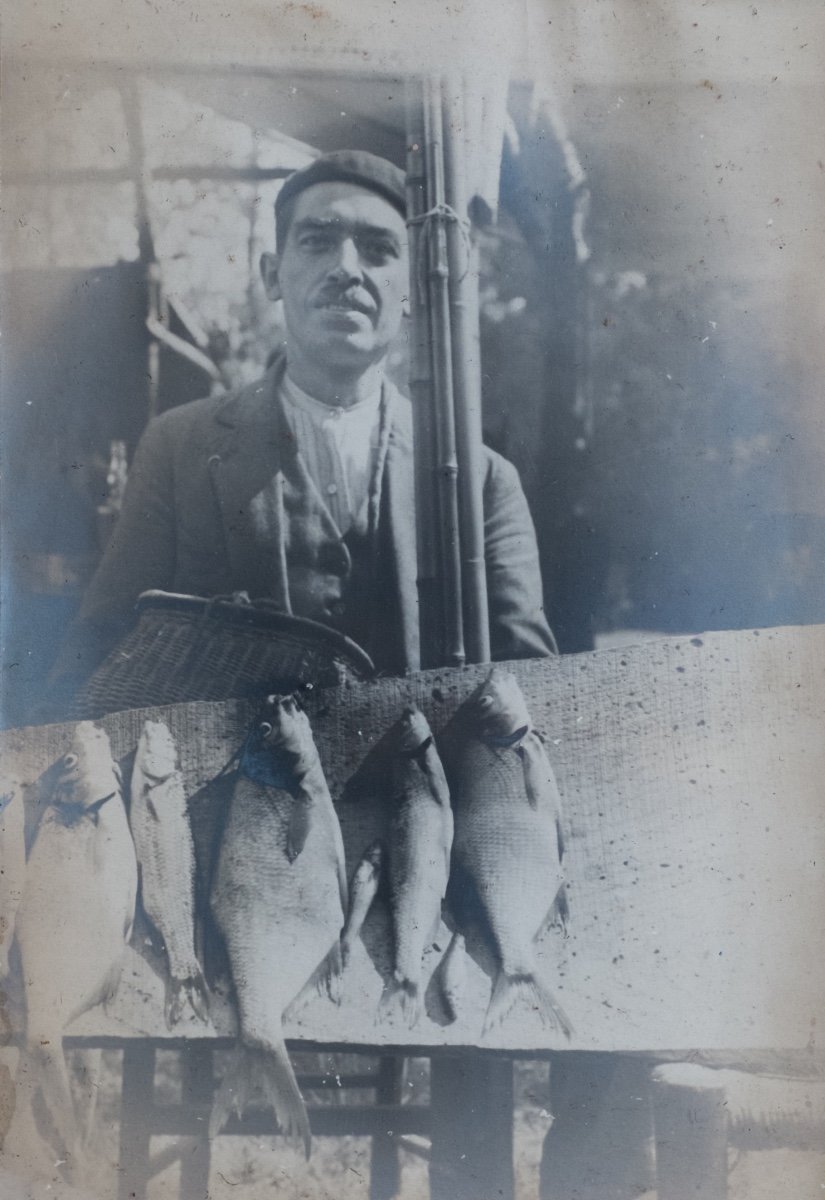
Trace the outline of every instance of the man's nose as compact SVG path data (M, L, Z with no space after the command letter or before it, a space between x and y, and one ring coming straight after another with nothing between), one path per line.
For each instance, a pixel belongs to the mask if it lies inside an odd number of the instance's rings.
M359 252L353 238L344 238L338 245L334 264L330 268L329 275L339 281L360 280L363 274Z

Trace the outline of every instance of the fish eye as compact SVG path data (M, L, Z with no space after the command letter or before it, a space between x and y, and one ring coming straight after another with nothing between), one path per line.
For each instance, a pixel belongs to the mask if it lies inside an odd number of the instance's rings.
M487 710L492 707L493 703L493 698L487 695L485 695L480 697L478 702L480 709Z
M268 737L273 731L273 727L271 723L264 721L259 726L259 733L264 737Z
M63 767L68 770L70 770L77 766L79 760L77 755L70 752L65 755L63 761Z

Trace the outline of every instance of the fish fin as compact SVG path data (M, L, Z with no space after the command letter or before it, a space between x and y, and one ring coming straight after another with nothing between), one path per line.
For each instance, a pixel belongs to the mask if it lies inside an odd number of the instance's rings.
M336 1005L340 1005L342 997L342 986L343 962L340 942L338 938L295 997L283 1012L284 1021L291 1021L317 995L327 995Z
M566 847L564 833L560 817L557 813L555 823L557 839L557 845L559 862L562 863Z
M466 966L461 956L465 949L464 937L459 931L455 931L448 947L437 969L437 980L439 993L444 1011L449 1023L455 1022L458 1017L458 1008L456 1000L462 988L463 982L462 972Z
M187 1007L203 1024L209 1021L208 990L203 975L199 969L185 978L171 978L167 986L165 1001L165 1018L167 1027L170 1031L182 1020Z
M311 1136L308 1116L291 1063L283 1043L278 1043L270 1048L240 1046L215 1093L209 1125L209 1137L213 1138L221 1132L233 1113L240 1119L257 1089L261 1091L267 1104L273 1109L278 1124L284 1135L299 1139L303 1144L307 1160L311 1151Z
M565 885L561 884L558 892L546 916L539 927L533 940L537 941L543 937L546 932L554 926L558 926L566 938L568 936L569 904Z
M560 804L558 789L553 770L542 743L535 730L529 729L517 750L522 763L526 795L531 807L536 810L541 806L551 803L557 815Z
M151 796L151 792L148 788L144 795L146 809L150 816L156 821L160 821L160 814Z
M111 1012L121 984L123 965L123 961L119 958L117 962L112 966L101 990L99 1001L103 1006L107 1014Z
M572 1027L564 1011L546 985L531 972L522 972L509 974L501 967L494 984L482 1031L482 1037L507 1017L518 1000L523 998L530 1007L538 1010L543 1022L547 1027L560 1030L568 1040L572 1034Z
M310 809L310 805L305 797L299 796L293 800L287 833L286 850L286 855L290 863L294 862L303 850L312 824L312 815Z
M569 909L569 903L566 888L562 886L557 895L554 906L554 912L562 931L564 937L568 937Z
M400 978L394 976L386 982L382 996L379 1003L379 1016L383 1018L393 1018L399 1008L408 1027L413 1028L417 1023L421 1015L422 1003L419 985L412 980Z

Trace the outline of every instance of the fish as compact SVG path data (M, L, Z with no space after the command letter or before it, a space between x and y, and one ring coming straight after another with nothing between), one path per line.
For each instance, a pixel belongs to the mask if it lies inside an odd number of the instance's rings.
M165 1020L170 1031L181 1020L187 1008L201 1021L208 1021L208 996L202 969L195 952L194 892L195 888L195 853L182 775L174 738L165 722L146 720L138 743L131 780L130 820L139 866L140 892L146 914L163 938L169 970L165 1001Z
M0 962L0 980L9 975L9 953L13 939L16 915L21 901L25 882L26 861L25 848L25 824L22 776L16 766L13 754L7 753L0 768L0 865Z
M544 1023L570 1037L573 1031L568 1017L536 970L535 941L553 921L566 920L561 796L541 738L534 727L516 678L506 669L496 666L458 711L443 745L455 808L455 832L450 902L454 912L466 914L476 899L499 961L483 1028L483 1034L504 1020L520 996L538 1009Z
M263 1092L285 1134L300 1139L309 1158L311 1143L308 1115L284 1044L283 1021L310 992L327 990L334 999L334 981L340 974L340 936L349 901L342 834L307 718L293 697L269 697L242 750L219 852L211 895L211 908L226 945L240 1018L236 1055L216 1094L209 1128L212 1136L222 1129L232 1110L241 1115L256 1088Z
M49 771L48 799L34 837L15 932L21 960L26 1006L25 1044L16 1080L17 1096L32 1101L40 1088L65 1157L70 1180L82 1167L84 1155L82 1132L74 1108L62 1043L63 1031L72 1021L101 1002L110 1002L117 989L134 919L137 890L137 862L123 799L120 772L114 761L107 733L89 721L76 725L69 750Z
M453 816L446 776L426 717L414 706L408 706L391 734L390 806L391 810L388 838L388 871L393 937L393 970L381 1000L381 1010L388 1015L398 1004L410 1028L414 1026L422 1014L421 980L424 951L435 940L441 921L441 905L447 890L453 834Z
M377 839L367 848L354 873L349 887L349 910L340 938L342 970L346 968L350 960L353 948L376 894L381 880L385 854L383 843Z

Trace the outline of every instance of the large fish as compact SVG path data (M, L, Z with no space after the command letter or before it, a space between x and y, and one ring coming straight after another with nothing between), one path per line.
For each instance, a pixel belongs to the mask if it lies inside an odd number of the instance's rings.
M18 1100L41 1089L72 1175L83 1160L82 1135L73 1104L62 1044L63 1029L79 1015L113 996L120 978L125 948L133 924L137 886L137 863L121 791L121 782L106 733L89 722L77 724L69 752L50 770L54 782L31 849L22 900L16 917L16 937L20 951L26 1001L26 1043L17 1078Z
M450 891L450 903L467 912L469 896L476 895L492 938L499 965L484 1023L484 1033L504 1019L520 995L537 1008L545 1022L571 1036L569 1020L536 970L534 941L552 921L567 917L562 866L561 801L554 774L515 677L501 668L493 668L487 679L462 706L443 745L455 808L454 875Z
M388 870L394 946L393 972L382 997L382 1009L387 1012L398 1002L410 1027L418 1021L421 1010L421 977L424 951L435 939L441 920L441 903L446 893L453 836L453 817L446 777L426 718L416 707L408 707L392 732L391 807L388 841Z
M311 1138L308 1117L283 1040L282 1016L299 995L340 975L340 934L347 908L347 886L342 836L307 718L292 698L269 697L260 723L253 728L243 749L218 858L211 899L212 910L226 943L239 1009L240 1043L234 1066L227 1073L216 1096L210 1128L213 1134L222 1128L232 1109L240 1115L255 1089L261 1090L285 1133L302 1139L308 1157Z
M186 798L175 742L167 725L163 722L146 721L138 744L131 781L130 823L137 853L142 901L147 915L164 939L170 978L167 988L165 1011L167 1025L170 1029L180 1021L187 1005L204 1022L208 1017L206 986L194 947L194 902L195 856Z

